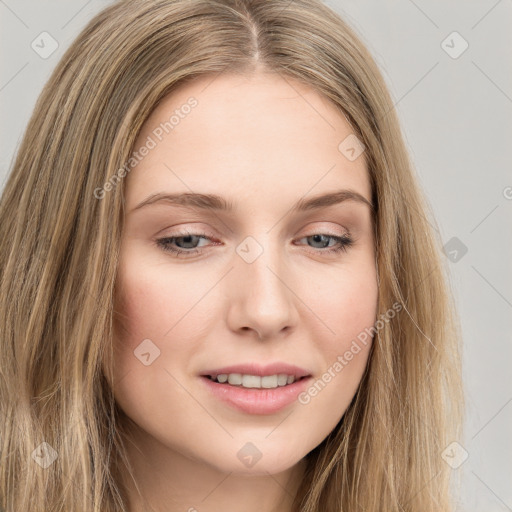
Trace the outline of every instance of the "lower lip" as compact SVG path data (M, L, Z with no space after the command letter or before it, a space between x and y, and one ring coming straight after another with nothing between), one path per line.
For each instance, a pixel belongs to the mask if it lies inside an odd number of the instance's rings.
M299 394L307 387L312 377L303 378L291 384L284 386L270 389L262 388L246 388L215 382L207 377L201 376L202 380L214 396L237 409L249 414L271 414L279 411L294 402Z

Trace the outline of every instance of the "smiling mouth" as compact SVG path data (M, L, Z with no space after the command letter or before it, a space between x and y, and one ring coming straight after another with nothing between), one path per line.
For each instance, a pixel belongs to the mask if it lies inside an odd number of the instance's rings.
M212 381L219 384L223 384L235 387L251 389L274 389L288 386L298 381L308 378L310 376L295 377L297 376L286 374L278 374L263 376L235 373L228 374L208 375L202 375Z

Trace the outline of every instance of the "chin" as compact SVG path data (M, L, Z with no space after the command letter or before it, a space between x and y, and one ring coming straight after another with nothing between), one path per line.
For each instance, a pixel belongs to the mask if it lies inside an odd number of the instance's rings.
M270 474L278 474L288 470L302 461L305 455L299 454L295 451L294 453L283 453L282 449L273 450L269 447L257 450L247 443L241 449L237 447L234 452L229 450L235 456L226 457L224 453L207 463L215 467L220 471L224 473L231 473L239 475L254 476L267 476ZM257 445L256 441L253 445Z

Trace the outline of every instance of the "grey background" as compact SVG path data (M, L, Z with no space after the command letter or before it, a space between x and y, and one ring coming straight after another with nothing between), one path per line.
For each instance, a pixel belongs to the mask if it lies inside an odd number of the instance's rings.
M511 0L451 1L390 0L386 2L327 0L327 4L339 12L355 29L374 55L391 90L418 176L436 217L443 243L447 244L447 264L459 310L464 337L464 374L468 409L465 438L456 441L470 454L461 466L453 470L461 476L460 510L494 512L512 510L512 381L511 372L512 262L512 174L510 166L512 139L512 4ZM63 52L90 18L110 2L105 1L33 0L0 0L0 183L3 188L14 155L40 90ZM44 30L60 44L49 58L41 58L30 45ZM459 56L465 41L470 46Z

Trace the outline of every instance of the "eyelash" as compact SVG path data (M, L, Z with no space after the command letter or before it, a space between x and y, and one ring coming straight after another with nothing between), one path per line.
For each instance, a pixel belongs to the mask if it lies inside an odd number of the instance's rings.
M201 249L197 249L197 248L189 250L179 249L169 244L174 240L185 237L194 236L210 239L211 237L207 234L203 232L194 233L186 231L176 233L171 237L165 237L156 240L156 245L164 251L171 253L176 254L176 257L181 257L186 258L190 256L201 252ZM324 233L315 233L302 238L309 238L318 235L323 235L329 237L337 242L337 246L330 248L318 249L312 248L314 252L318 252L331 254L335 254L345 252L353 245L354 241L349 235L336 236Z

